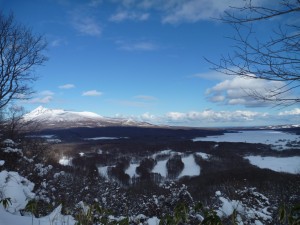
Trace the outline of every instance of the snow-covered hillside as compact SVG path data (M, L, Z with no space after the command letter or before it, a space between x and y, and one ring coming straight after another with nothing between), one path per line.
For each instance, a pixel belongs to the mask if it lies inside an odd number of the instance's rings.
M153 126L150 124L145 122L135 121L131 119L118 118L114 118L104 117L95 113L86 111L80 112L71 111L60 109L50 109L40 106L35 109L29 113L25 114L23 118L25 122L35 122L39 123L39 128L57 128L80 127L94 127L117 126Z

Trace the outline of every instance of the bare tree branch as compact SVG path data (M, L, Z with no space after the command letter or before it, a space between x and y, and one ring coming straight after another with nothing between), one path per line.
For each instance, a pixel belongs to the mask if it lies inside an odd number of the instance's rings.
M282 85L271 90L266 93L258 93L254 90L250 95L255 98L264 101L282 105L285 104L289 105L300 102L300 96L291 95L292 91L299 89L300 83L300 25L288 24L288 21L295 22L291 18L300 19L300 1L296 0L282 0L276 3L272 3L274 7L269 7L257 5L253 5L252 0L247 0L245 5L241 8L233 7L229 10L221 20L231 25L235 31L235 35L231 38L235 44L233 47L233 53L221 57L219 63L206 59L212 65L214 70L230 75L238 76L277 82L282 82ZM278 28L271 33L269 40L264 40L257 35L254 31L258 21L265 21L276 17L280 23ZM283 20L282 16L289 16L290 19L288 20Z
M43 53L46 47L46 43L42 36L34 35L31 30L15 22L13 15L6 16L0 12L0 85L0 109L4 108L9 103L13 100L29 97L33 90L29 84L37 79L33 73L35 67L43 64L48 59Z

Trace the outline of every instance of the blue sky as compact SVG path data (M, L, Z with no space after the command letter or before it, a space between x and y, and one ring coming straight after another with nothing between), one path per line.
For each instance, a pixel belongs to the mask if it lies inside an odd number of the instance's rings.
M31 28L34 33L43 34L49 43L45 53L49 58L45 65L36 69L39 79L34 85L35 93L29 101L20 103L29 111L41 105L50 108L58 108L77 111L91 111L108 117L129 117L154 123L177 125L200 126L233 126L299 123L300 111L299 105L282 108L275 108L265 104L259 104L245 96L245 90L258 86L262 90L273 85L265 81L246 80L238 78L228 77L210 70L211 65L205 61L204 57L217 62L222 54L231 53L233 43L228 37L234 35L231 27L216 20L231 5L242 4L244 1L194 0L73 0L0 0L0 6L4 13L13 12L16 20ZM265 38L268 33L265 28L278 24L278 20L265 23L255 24L261 39Z

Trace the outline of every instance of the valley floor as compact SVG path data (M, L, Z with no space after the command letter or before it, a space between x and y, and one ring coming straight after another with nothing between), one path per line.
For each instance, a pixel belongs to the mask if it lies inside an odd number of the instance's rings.
M0 200L10 199L8 207L0 206L0 225L31 224L74 224L87 216L90 212L100 224L121 224L127 220L132 224L153 225L164 221L169 215L173 218L184 213L188 220L187 224L199 224L210 211L222 219L223 224L231 224L233 215L238 225L279 224L277 217L281 203L290 206L300 203L300 140L297 132L281 131L219 131L153 130L142 133L140 129L99 129L95 130L78 129L51 131L28 134L26 138L16 142L2 137L0 155ZM269 132L273 138L267 137L266 141L253 141L255 136L262 136L260 132ZM226 135L231 138L226 141ZM246 137L252 140L247 142Z

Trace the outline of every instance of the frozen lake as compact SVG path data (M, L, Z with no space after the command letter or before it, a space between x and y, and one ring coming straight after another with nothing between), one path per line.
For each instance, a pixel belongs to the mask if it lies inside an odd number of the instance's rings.
M286 157L275 157L269 156L265 157L259 156L248 156L243 158L248 159L251 164L256 166L260 168L265 168L270 169L274 171L280 172L284 172L294 174L299 174L300 172L300 156Z
M300 136L295 134L280 131L270 130L253 130L249 131L241 131L237 133L226 133L223 135L213 136L194 138L193 140L194 142L199 141L203 141L226 142L234 142L255 143L259 143L264 144L271 145L273 149L282 150L292 148L296 148L300 149Z

